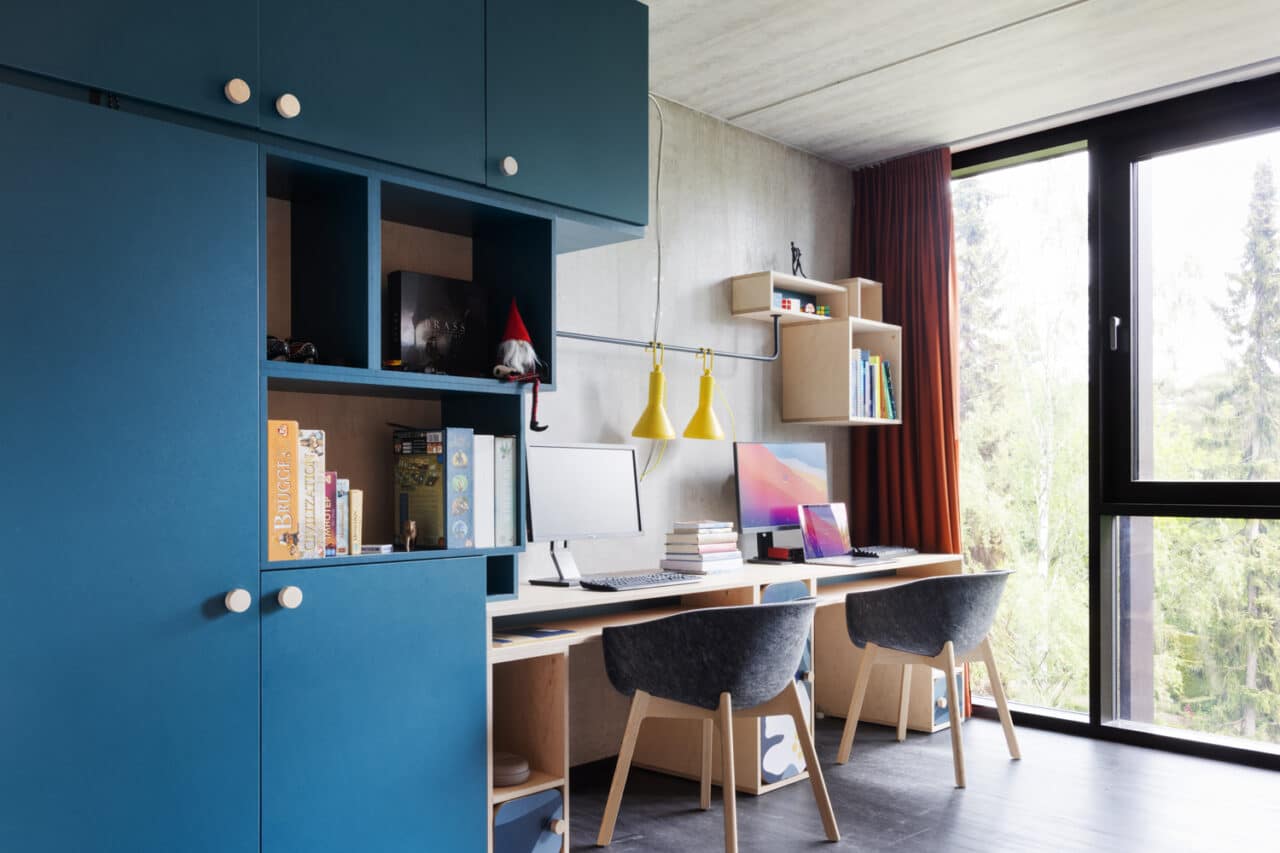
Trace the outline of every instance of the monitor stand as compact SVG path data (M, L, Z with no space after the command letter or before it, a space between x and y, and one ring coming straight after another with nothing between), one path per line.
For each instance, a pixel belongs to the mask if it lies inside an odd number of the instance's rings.
M773 531L759 532L756 535L756 557L747 560L746 562L756 564L777 565L781 565L784 561L769 558L765 556L773 546Z
M557 571L558 577L530 578L529 583L533 585L555 586L566 587L578 585L581 575L573 556L569 550L568 540L562 542L562 549L557 552L555 540L550 543L550 554Z

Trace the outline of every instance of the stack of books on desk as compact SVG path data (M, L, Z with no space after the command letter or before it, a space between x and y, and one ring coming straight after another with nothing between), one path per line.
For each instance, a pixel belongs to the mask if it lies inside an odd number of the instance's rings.
M737 544L737 534L731 521L698 521L676 522L667 537L666 554L661 563L661 569L694 574L709 574L741 568L743 564L742 555Z

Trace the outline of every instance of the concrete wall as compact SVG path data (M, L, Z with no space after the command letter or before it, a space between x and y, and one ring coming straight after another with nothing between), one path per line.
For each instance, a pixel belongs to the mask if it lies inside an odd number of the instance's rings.
M850 275L851 182L848 170L664 100L665 128L662 177L663 278L661 338L672 343L760 353L772 348L771 329L766 323L731 318L729 276L767 269L790 272L790 240L802 247L805 272L823 281ZM719 398L716 410L729 439L722 442L671 440L660 465L640 484L644 537L576 544L573 549L583 573L656 567L671 521L694 518L735 519L731 418ZM630 443L639 447L642 464L653 442L630 438L630 432L646 403L650 355L639 349L560 339L557 345L557 391L541 396L539 417L551 429L530 436L531 443ZM645 239L560 256L557 271L559 329L648 340L652 333L657 266L655 235L656 214L651 194L650 224ZM717 359L713 373L736 418L738 440L826 441L835 499L848 498L849 428L789 426L780 423L780 365ZM680 433L696 407L699 366L694 355L674 353L666 356L667 410ZM550 574L545 545L533 544L522 562L522 574ZM650 181L656 179L658 119L650 107ZM743 540L749 556L755 542ZM795 545L799 534L784 534Z

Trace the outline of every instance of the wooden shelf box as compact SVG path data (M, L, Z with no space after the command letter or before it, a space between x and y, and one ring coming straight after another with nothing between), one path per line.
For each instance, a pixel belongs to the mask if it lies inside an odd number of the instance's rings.
M764 271L731 278L733 316L770 322L776 314L783 324L798 324L821 323L850 316L850 292L847 287L769 271ZM774 297L778 289L812 296L814 304L830 306L830 318L803 312L802 306L785 311L775 306Z
M782 399L782 421L790 423L885 425L901 423L902 375L901 367L902 331L900 327L860 318L847 318L841 321L814 326L795 326L783 328L781 338L783 380ZM892 419L852 417L852 351L856 348L865 349L889 362L895 402L899 407L898 417Z

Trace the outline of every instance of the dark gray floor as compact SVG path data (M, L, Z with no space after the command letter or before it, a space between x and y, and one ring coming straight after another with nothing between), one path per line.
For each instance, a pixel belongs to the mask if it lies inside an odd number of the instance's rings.
M1222 851L1240 853L1280 851L1280 773L1029 729L1019 730L1023 761L1010 762L998 723L978 718L964 723L967 789L954 789L948 734L910 735L904 744L895 743L891 728L861 725L851 761L843 767L833 764L842 720L818 722L817 743L843 839L836 846L826 842L807 781L760 797L738 796L740 850L744 853L823 850L896 851ZM697 784L635 769L625 794L611 850L626 853L638 851L714 851L723 849L723 815L716 787L710 812L697 810ZM572 851L592 851L612 771L612 762L575 769L571 790Z

